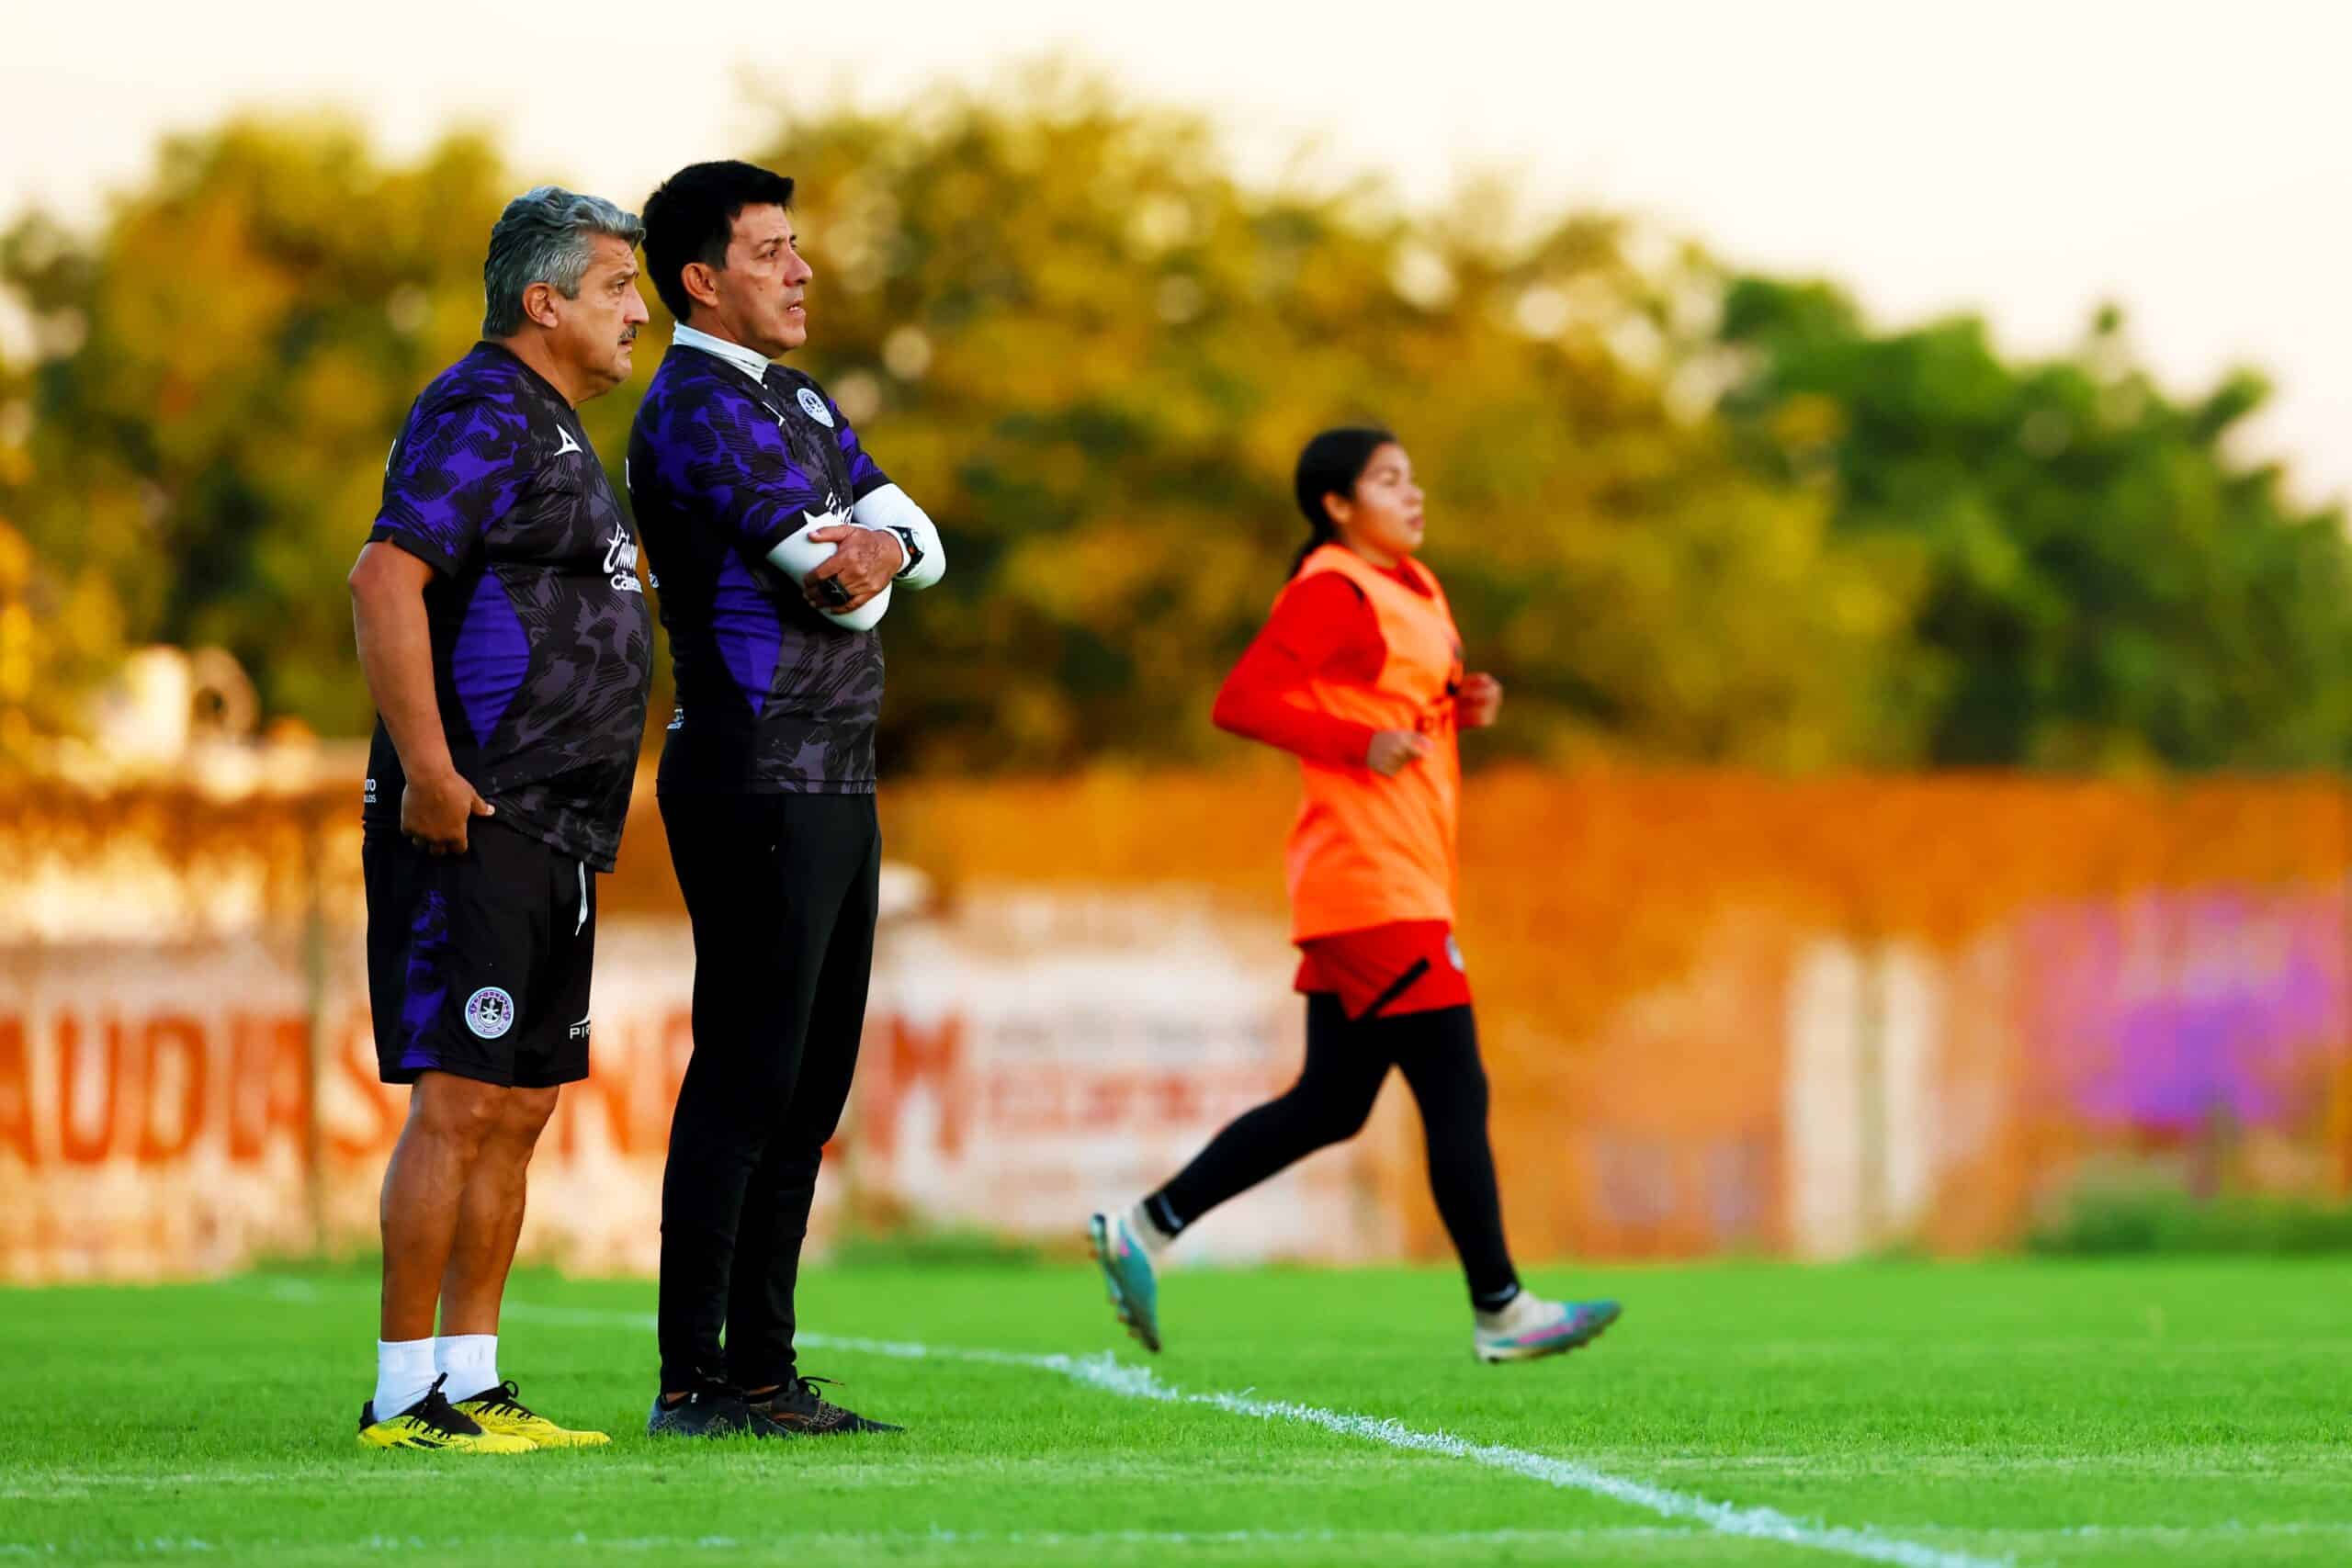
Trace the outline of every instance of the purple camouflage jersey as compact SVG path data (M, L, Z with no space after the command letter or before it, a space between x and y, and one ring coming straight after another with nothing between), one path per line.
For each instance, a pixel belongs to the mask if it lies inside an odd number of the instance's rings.
M846 418L809 377L774 364L764 380L695 347L670 348L634 419L627 473L634 509L653 568L662 619L670 637L678 699L659 772L661 793L863 794L876 789L875 736L884 688L883 651L876 630L847 631L808 607L792 581L765 558L775 545L813 520L847 517L855 502L891 482L863 450Z
M637 551L616 495L571 408L554 388L503 346L483 342L434 380L417 399L388 460L380 512L369 534L426 561L436 573L424 591L440 711L455 768L498 812L495 819L602 872L612 869L633 784L651 674L651 622L636 570ZM375 730L363 813L368 820L397 823L405 775L380 717Z

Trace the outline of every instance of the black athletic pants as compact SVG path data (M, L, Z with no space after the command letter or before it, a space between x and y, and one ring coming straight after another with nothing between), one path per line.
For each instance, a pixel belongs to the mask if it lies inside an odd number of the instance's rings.
M769 1387L793 1376L794 1289L823 1145L833 1134L851 1085L863 1029L876 917L880 843L873 795L664 795L659 803L695 942L692 1053L673 1120L663 1188L658 1331L663 1391Z
M1474 1305L1498 1307L1518 1294L1519 1283L1505 1245L1496 1176L1487 1126L1488 1087L1478 1055L1474 1013L1467 1005L1396 1016L1348 1020L1336 994L1315 994L1307 998L1306 1066L1296 1084L1280 1097L1246 1112L1227 1126L1179 1174L1145 1201L1161 1229L1174 1232L1317 1149L1344 1141L1362 1129L1391 1066L1401 1070L1422 1114L1430 1190L1464 1268Z

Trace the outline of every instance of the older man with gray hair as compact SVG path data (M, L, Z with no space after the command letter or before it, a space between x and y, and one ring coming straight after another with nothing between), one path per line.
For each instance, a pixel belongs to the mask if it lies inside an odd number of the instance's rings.
M605 1434L569 1430L534 1413L496 1370L497 1319L524 1211L527 1163L563 1084L587 1076L594 903L591 873L611 871L633 784L650 678L650 626L628 522L574 411L628 378L636 333L649 314L637 288L639 220L607 201L543 186L511 201L492 230L486 263L483 339L418 397L387 462L380 509L350 578L358 654L379 713L362 807L369 988L380 1077L411 1087L408 1115L385 1174L380 1210L384 1261L376 1392L360 1413L358 1440L369 1449L507 1452L609 1442Z

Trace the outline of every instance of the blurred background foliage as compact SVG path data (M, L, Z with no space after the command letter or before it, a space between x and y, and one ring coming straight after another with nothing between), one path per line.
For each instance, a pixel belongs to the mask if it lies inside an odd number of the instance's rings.
M798 221L816 272L808 364L948 537L949 578L894 615L886 767L965 773L1229 755L1205 719L1214 686L1261 618L1304 527L1287 497L1293 456L1317 427L1369 418L1400 433L1431 496L1429 558L1449 587L1473 661L1510 684L1512 719L1474 758L1615 755L1775 768L2021 765L2075 770L2335 766L2352 759L2352 612L2343 516L2290 504L2278 474L2232 456L2232 433L2265 395L2251 373L2184 400L2154 386L2112 310L2056 360L2007 357L1973 316L1883 331L1832 283L1739 276L1696 245L1608 213L1526 211L1500 181L1470 182L1438 210L1407 211L1376 185L1240 184L1204 119L1135 105L1085 72L1047 64L991 93L941 91L907 112L776 110L773 135L741 152L799 180ZM0 286L28 329L0 357L0 752L68 728L127 649L155 642L227 647L254 675L266 716L345 736L368 724L342 581L376 508L383 457L415 391L477 335L485 233L504 198L544 175L507 168L490 137L458 132L408 164L387 160L349 127L249 118L166 142L150 175L85 232L29 213L0 238ZM628 423L669 330L655 310L633 382L582 411L616 479Z

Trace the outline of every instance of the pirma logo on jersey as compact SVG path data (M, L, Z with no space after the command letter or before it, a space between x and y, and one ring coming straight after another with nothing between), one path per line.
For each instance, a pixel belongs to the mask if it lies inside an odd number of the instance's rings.
M797 390L797 400L800 407L809 417L829 429L834 427L834 420L823 399L810 388L803 387Z
M609 574L610 584L615 590L628 592L640 592L642 589L635 572L639 552L639 547L630 540L625 529L616 523L612 536L606 543L604 570Z
M515 1009L509 992L495 987L485 987L474 992L466 1002L465 1016L469 1029L479 1037L487 1040L497 1039L508 1032L514 1021Z

